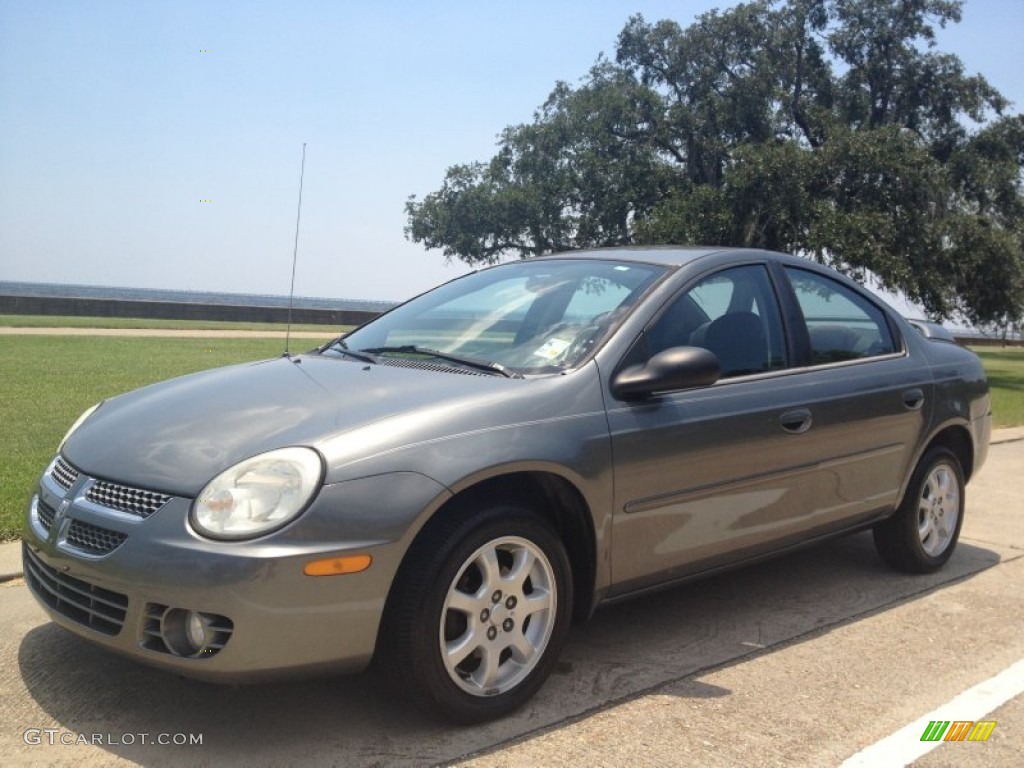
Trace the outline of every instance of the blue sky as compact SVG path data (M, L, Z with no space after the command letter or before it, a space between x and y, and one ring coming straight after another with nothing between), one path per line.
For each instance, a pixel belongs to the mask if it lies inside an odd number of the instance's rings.
M578 81L602 51L612 53L616 36L632 13L687 22L719 4L711 0L563 0L503 2L252 2L0 0L0 279L285 294L290 276L301 147L308 143L296 288L298 295L400 300L468 269L404 239L404 202L410 194L424 195L437 188L448 165L491 157L501 128L529 120L557 80ZM981 72L1018 107L1024 109L1024 0L969 0L962 24L941 32L940 47L960 55L970 72Z

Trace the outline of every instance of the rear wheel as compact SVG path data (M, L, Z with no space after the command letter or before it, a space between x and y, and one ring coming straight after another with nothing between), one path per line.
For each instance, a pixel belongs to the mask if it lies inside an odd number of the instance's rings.
M415 543L398 574L381 629L381 661L396 690L409 697L426 710L459 722L470 723L502 716L519 707L539 689L553 667L568 630L572 600L569 562L563 544L547 522L526 508L502 504L484 510L462 511L429 526Z
M896 569L914 573L926 573L938 569L947 561L954 551L962 525L965 498L963 473L959 459L951 450L937 446L926 453L915 470L901 506L892 517L876 525L874 529L874 538L877 549L885 562Z

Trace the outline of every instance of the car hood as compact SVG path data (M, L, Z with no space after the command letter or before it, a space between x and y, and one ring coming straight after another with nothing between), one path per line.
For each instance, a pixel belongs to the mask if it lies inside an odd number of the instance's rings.
M292 360L285 358L216 369L159 383L108 400L69 437L62 451L68 461L89 475L184 496L195 496L215 475L245 458L283 446L317 444L351 430L377 422L441 411L447 415L468 410L480 413L478 406L528 385L529 381L358 363L313 355ZM411 423L429 422L434 436L441 436L458 421L429 417L412 419Z

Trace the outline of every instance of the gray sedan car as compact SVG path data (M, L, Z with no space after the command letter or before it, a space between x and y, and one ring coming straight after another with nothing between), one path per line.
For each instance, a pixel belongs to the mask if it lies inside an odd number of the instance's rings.
M65 437L30 503L23 553L27 583L55 622L101 646L182 675L227 682L360 669L374 659L408 698L455 721L472 722L507 714L536 692L552 669L572 621L586 619L597 606L849 532L871 528L882 560L906 572L939 568L953 553L964 516L964 484L985 460L990 429L989 389L978 357L953 343L922 335L855 283L808 260L763 251L715 248L625 248L562 254L486 268L452 281L309 353L202 372L110 398L83 414Z

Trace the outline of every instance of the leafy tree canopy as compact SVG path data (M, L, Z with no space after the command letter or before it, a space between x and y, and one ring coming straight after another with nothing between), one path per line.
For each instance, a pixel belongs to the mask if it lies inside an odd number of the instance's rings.
M1024 115L1007 113L1008 103L981 75L968 75L958 57L935 50L934 29L960 20L963 0L759 0L701 16L690 27L632 16L618 37L614 61L602 56L577 87L560 82L530 122L505 129L492 160L450 167L439 190L406 203L408 238L470 264L492 263L506 255L530 256L585 247L646 243L696 243L751 246L800 253L859 276L870 269L888 289L902 290L937 319L959 314L976 323L1009 323L1024 312Z

